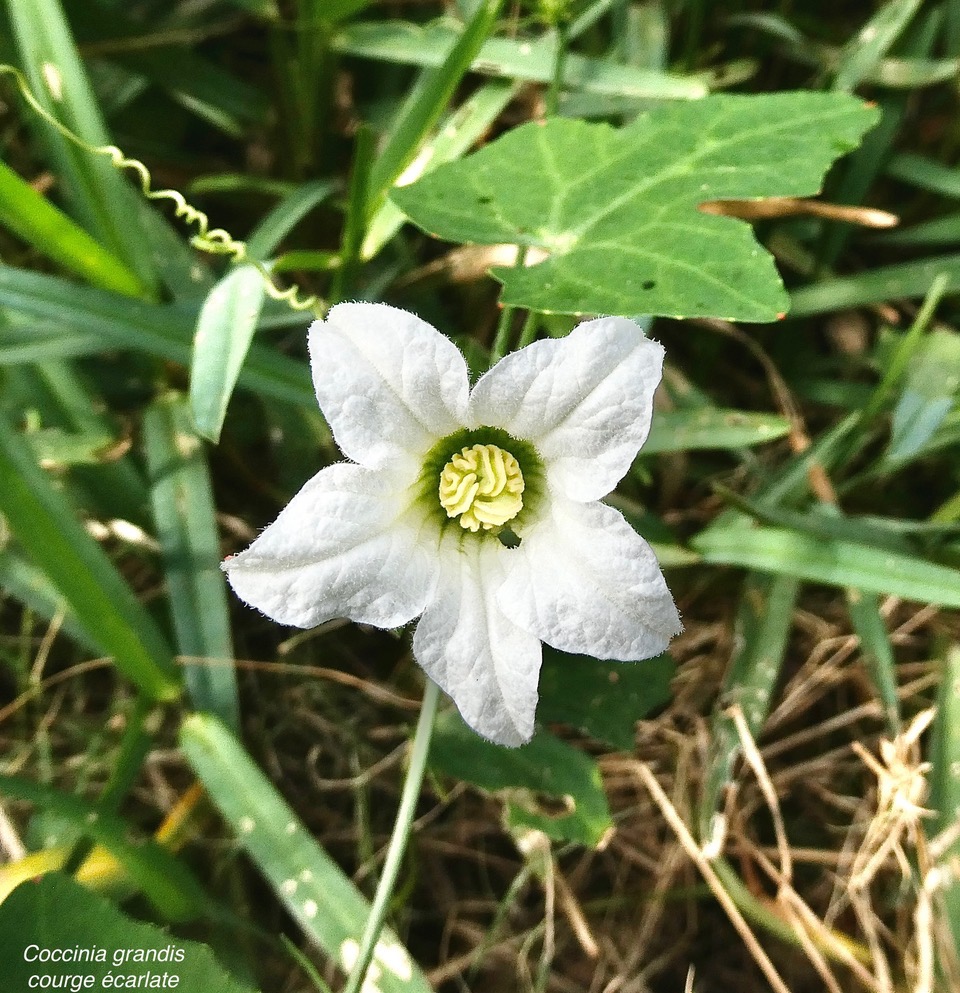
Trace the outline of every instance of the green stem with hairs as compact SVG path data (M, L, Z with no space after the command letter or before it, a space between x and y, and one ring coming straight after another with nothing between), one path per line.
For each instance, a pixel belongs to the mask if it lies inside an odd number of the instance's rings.
M344 993L358 993L363 984L385 922L388 906L394 891L398 874L409 837L414 814L424 775L440 692L439 687L428 678L423 696L420 713L412 745L409 765L403 787L400 804L388 848L383 870L360 944L358 956L344 989Z

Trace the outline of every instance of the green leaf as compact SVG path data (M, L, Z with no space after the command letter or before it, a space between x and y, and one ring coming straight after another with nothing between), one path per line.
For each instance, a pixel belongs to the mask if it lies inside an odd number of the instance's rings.
M301 929L343 969L350 969L370 910L365 898L314 839L232 734L214 717L197 714L187 717L181 728L181 748L211 797L237 835L237 839ZM431 987L392 931L383 929L369 977L383 993L431 993Z
M430 171L440 164L461 158L467 151L493 123L517 92L517 85L507 82L491 81L480 87L438 125L435 135L422 147L415 161L417 167L422 167L422 172ZM393 202L385 200L376 211L369 223L360 256L366 260L374 257L402 226L406 218Z
M197 431L204 437L214 442L218 442L229 401L246 357L259 320L265 296L264 276L253 265L241 265L233 269L216 284L207 297L201 309L194 338L190 382L190 402Z
M251 993L250 988L236 981L219 965L210 949L201 943L182 940L153 925L137 922L121 913L113 903L83 887L68 876L56 873L20 884L0 906L0 961L4 962L5 982L10 990L30 990L31 977L64 977L54 988L71 989L105 989L104 977L136 977L137 988L180 988L186 993ZM31 958L42 949L90 949L93 961L41 962ZM90 976L90 986L68 985ZM38 952L27 952L29 947L38 945ZM157 977L164 985L160 985L148 977Z
M105 291L82 287L51 276L0 265L0 306L20 314L55 323L64 329L64 334L99 337L99 352L108 341L111 346L144 352L185 365L189 364L195 321L192 310L177 306L162 306L129 299ZM253 344L239 378L239 383L280 399L311 406L316 404L307 365Z
M376 209L387 192L410 162L451 99L455 90L493 28L504 0L480 0L462 32L451 40L439 65L425 70L394 117L389 133L371 167L369 179L369 207Z
M909 459L925 445L941 425L960 395L960 336L956 332L938 329L923 338L911 358L904 386L893 413L891 441L884 458L889 462Z
M178 677L168 646L146 610L97 544L78 521L66 501L35 462L28 444L0 417L0 509L20 543L65 598L89 636L106 653L113 656L118 668L151 698L169 700L178 696Z
M224 576L219 568L220 552L211 484L202 443L194 432L187 404L177 395L169 395L152 403L144 418L144 437L148 469L152 480L151 497L158 538L163 551L166 578L179 653L189 660L184 666L184 679L194 707L217 714L229 727L239 728L239 705Z
M545 312L723 316L730 319L773 321L787 309L787 298L771 257L762 251L745 222L698 211L705 200L813 194L818 191L826 168L840 154L855 147L864 131L877 119L875 111L848 95L801 92L758 96L720 96L659 107L619 131L607 125L560 119L522 125L463 161L441 166L413 185L393 192L392 198L417 225L444 239L487 244L512 243L543 253L544 260L528 267L493 269L493 275L503 283L502 302Z
M927 821L929 835L933 837L955 826L960 815L960 643L953 642L946 645L942 658L936 720L933 728L930 752L931 768L929 779L931 790L929 806L935 813L934 819ZM960 881L954 873L945 886L943 901L946 909L945 922L956 948L960 947ZM943 856L942 865L960 858L960 840L955 839Z
M44 619L51 622L56 616L62 620L61 630L92 654L98 650L97 643L78 622L72 610L42 571L7 547L0 549L0 588L8 595L13 597Z
M785 418L777 415L716 408L703 408L694 410L658 411L654 417L650 433L641 451L645 455L689 450L739 448L765 443L788 434L791 423Z
M107 433L90 433L68 432L58 427L50 427L32 431L26 436L38 462L48 468L57 468L82 464L94 465L99 462L102 452L111 446L117 439Z
M674 661L666 654L640 662L609 662L583 656L570 655L544 646L539 691L538 719L543 722L563 722L574 726L620 750L630 750L635 746L635 723L670 700L670 683L675 671Z
M336 184L331 181L313 181L297 185L283 195L282 199L276 205L258 224L247 240L247 255L265 261L276 249L279 244L300 221L319 204L325 201L336 189Z
M7 8L21 63L33 94L44 109L90 146L104 146L111 141L59 0L31 0L30 4L8 0ZM78 147L45 123L39 122L52 163L67 191L72 209L85 228L114 255L128 263L141 282L140 295L147 295L155 285L155 270L148 244L131 222L134 204L138 195L105 157Z
M897 40L921 5L922 0L888 0L843 49L840 54L840 66L833 83L833 89L852 91L874 68Z
M539 731L529 743L516 749L502 747L482 739L464 723L458 714L451 710L439 716L435 725L429 763L435 772L470 782L488 791L506 790L507 819L510 826L538 829L554 840L567 840L593 847L597 846L613 826L597 765L590 757L545 731ZM537 795L559 801L557 810L546 810Z
M900 703L897 694L897 677L894 653L887 627L880 612L877 596L865 596L860 590L848 589L846 598L849 613L860 643L860 647L864 662L880 698L888 731L892 738L901 732Z
M132 838L130 825L122 818L112 813L97 809L79 798L20 777L0 775L0 794L25 800L67 822L80 836L92 838L110 852L123 867L132 882L144 894L159 913L173 921L190 919L200 915L206 908L206 897L187 867L153 839L140 837Z
M349 25L334 38L334 47L340 52L372 59L428 67L439 66L458 33L447 23L438 22L424 27L404 22L382 21ZM608 59L587 57L569 51L565 56L563 77L565 88L592 93L650 99L697 99L705 96L709 89L701 79L642 69L618 64ZM505 38L490 38L483 45L471 66L472 70L485 75L542 83L551 83L557 59L557 39L553 33L534 41Z
M939 275L947 279L943 290L947 293L960 292L960 253L902 263L869 270L854 276L831 279L798 289L791 294L790 317L801 317L904 298L923 298Z
M889 594L912 600L960 608L960 570L955 569L902 553L835 538L770 527L752 527L737 525L713 525L690 542L705 562L752 568L824 584L855 587L867 592Z
M750 573L745 577L739 603L733 641L734 651L711 723L708 757L709 764L705 775L699 813L701 839L706 840L711 836L713 819L722 793L732 778L735 763L743 748L734 720L724 711L733 705L739 706L752 736L758 738L768 715L770 700L779 677L790 632L799 585L792 577Z
M4 163L0 160L0 223L59 264L84 278L93 285L130 296L140 296L144 286L138 277L121 261L52 204Z

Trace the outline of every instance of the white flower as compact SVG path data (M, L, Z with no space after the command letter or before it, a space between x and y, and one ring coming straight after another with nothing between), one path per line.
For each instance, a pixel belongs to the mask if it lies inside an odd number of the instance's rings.
M413 641L414 657L432 679L453 698L468 725L494 742L514 746L531 738L538 693L542 641L564 651L623 661L659 655L682 625L653 552L616 510L598 501L622 479L649 431L653 396L661 375L663 349L626 318L604 318L583 323L564 339L539 341L504 358L470 389L465 360L453 343L415 315L381 304L340 304L308 331L315 393L346 462L329 466L313 477L251 546L223 564L237 596L279 622L308 628L338 616L389 630L419 617Z

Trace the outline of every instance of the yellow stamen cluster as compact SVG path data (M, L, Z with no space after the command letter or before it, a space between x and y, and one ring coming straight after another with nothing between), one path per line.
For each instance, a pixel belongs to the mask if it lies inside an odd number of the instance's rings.
M475 532L501 526L516 516L523 507L524 480L518 461L513 455L493 444L475 444L464 448L452 457L440 473L439 500L449 518L459 517L459 523L465 529Z

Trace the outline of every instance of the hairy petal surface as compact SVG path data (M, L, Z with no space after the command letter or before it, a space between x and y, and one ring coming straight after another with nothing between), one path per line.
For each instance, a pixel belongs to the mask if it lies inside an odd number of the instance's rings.
M635 323L623 318L609 317L579 324L566 338L541 340L504 358L478 381L470 397L469 417L472 424L496 426L533 443L546 463L551 484L572 500L581 501L597 500L612 490L627 471L649 431L654 393L661 377L664 349L646 337Z
M344 455L367 468L380 468L390 464L419 469L419 458L440 438L462 427L469 390L467 367L461 353L451 341L415 315L383 304L351 303L333 306L325 321L314 322L309 331L308 340L314 386L322 410Z
M375 472L346 463L327 467L308 481L276 519L248 548L222 564L232 588L242 600L279 622L307 629L339 616L384 628L392 628L404 624L422 612L432 594L438 574L435 532L432 540L424 534L423 514L410 509L410 493L394 474Z
M450 527L444 535L441 551L441 570L436 596L424 613L416 629L413 644L414 657L427 673L456 703L466 723L483 736L499 744L517 746L529 740L533 731L542 653L540 639L510 621L498 605L497 592L503 582L503 554L509 551L495 541L464 538Z
M648 658L661 653L683 626L653 551L616 510L598 502L578 503L557 495L550 498L549 512L512 552L511 566L499 593L499 604L512 621L559 650L624 661Z

